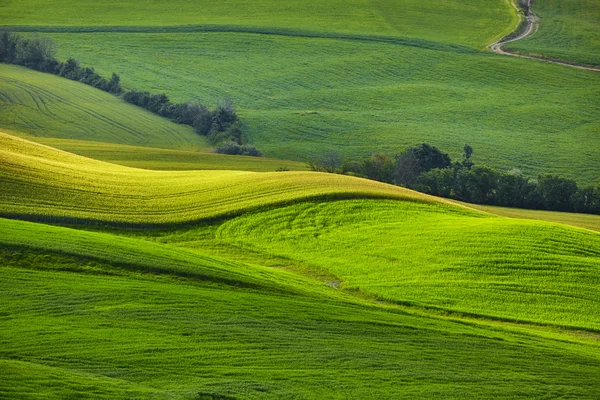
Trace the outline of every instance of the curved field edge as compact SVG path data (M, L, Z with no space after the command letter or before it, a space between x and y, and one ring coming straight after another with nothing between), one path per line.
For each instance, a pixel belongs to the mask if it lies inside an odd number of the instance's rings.
M27 222L0 219L0 318L2 322L0 358L6 378L0 381L0 395L23 398L64 398L76 392L78 398L193 398L199 393L248 398L276 398L302 396L308 398L392 398L428 395L438 398L484 397L501 392L512 398L569 393L578 398L592 397L599 391L595 384L600 354L596 343L544 338L538 335L402 313L353 297L288 272L238 263L147 241Z
M473 204L457 202L468 207L496 215L510 218L531 219L568 225L595 231L600 233L600 215L585 214L551 211L522 209L494 206Z
M13 218L52 222L106 224L145 227L173 226L236 215L248 210L275 206L310 199L369 198L383 198L433 203L451 203L446 201L399 187L347 176L308 172L286 172L258 173L238 171L151 171L119 166L89 159L14 137L0 132L0 179L3 189L0 194L1 216Z
M79 263L40 252L37 263L1 263L0 291L3 328L0 334L3 345L0 352L5 379L0 380L0 394L9 398L126 398L198 399L198 393L231 398L400 398L430 397L455 399L503 394L510 398L529 398L552 394L592 399L597 393L598 349L592 344L579 344L398 314L317 298L276 294L216 285L190 284L184 281L132 274L119 275L95 274L91 271L69 271L70 265Z

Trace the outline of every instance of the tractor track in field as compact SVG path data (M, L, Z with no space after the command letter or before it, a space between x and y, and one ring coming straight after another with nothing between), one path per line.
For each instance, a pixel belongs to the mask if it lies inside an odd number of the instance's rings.
M541 19L531 11L532 0L528 0L527 8L523 11L526 17L524 31L513 37L510 37L521 28L520 24L516 31L515 31L499 41L489 45L489 48L498 54L536 60L559 65L580 69L598 72L600 72L600 67L588 66L568 62L555 59L546 58L541 56L522 54L503 49L503 45L524 39L531 36L537 32ZM519 6L512 0L513 6L519 10Z

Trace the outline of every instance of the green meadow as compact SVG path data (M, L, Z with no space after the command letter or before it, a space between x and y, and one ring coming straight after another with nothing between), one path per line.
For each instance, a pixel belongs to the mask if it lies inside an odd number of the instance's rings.
M355 299L323 284L296 277L292 273L229 262L144 241L8 220L0 220L2 316L4 329L2 333L0 395L9 398L156 398L206 399L321 398L479 398L493 395L500 398L525 398L551 396L591 399L598 395L599 353L597 344L583 337L560 340L527 332L498 329L408 314L394 308Z
M600 21L600 3L594 0L539 0L533 2L532 11L541 18L539 30L532 36L526 39L506 45L507 49L514 50L527 54L534 54L556 59L591 65L600 65L600 35L598 28Z
M192 99L208 104L227 96L234 100L250 140L268 156L305 161L331 151L350 157L364 156L376 152L397 153L406 146L421 142L432 143L456 156L467 142L474 147L476 161L507 170L518 168L531 177L546 172L574 178L583 183L598 182L598 110L595 106L600 87L597 74L526 60L517 60L467 48L458 50L443 46L433 49L382 42L237 33L108 33L78 34L50 34L60 45L60 58L75 57L105 73L118 69L126 86L167 93L177 101Z
M247 138L266 154L266 158L216 155L207 140L188 126L176 124L84 84L0 63L0 399L145 399L218 400L265 399L599 399L600 391L600 216L472 205L422 194L405 188L351 176L309 171L306 161L332 151L347 159L382 152L392 155L409 145L426 142L450 153L456 161L466 142L475 148L474 161L504 170L519 169L530 177L551 172L583 184L600 183L599 108L600 74L491 52L486 47L514 30L519 18L509 0L364 0L216 2L180 0L164 1L0 0L0 24L28 36L38 34L56 41L59 59L75 58L104 75L119 73L125 88L165 93L175 102L196 100L210 106L227 96L233 100ZM542 19L539 32L509 49L597 65L598 7L594 1L537 0L533 9Z
M484 398L597 397L600 350L596 336L600 328L597 292L600 266L600 236L592 231L553 223L500 217L396 187L344 176L294 172L260 173L225 171L146 171L88 159L3 134L0 202L3 211L37 210L20 218L70 223L70 228L0 218L0 251L2 340L0 394L8 398L179 398L184 399L291 398ZM92 222L121 222L119 229ZM183 226L183 217L197 220L195 225Z
M268 172L280 170L300 171L309 169L306 163L268 158L219 154L202 149L195 151L136 146L80 140L37 137L20 134L19 135L32 141L86 157L128 167L156 170L226 170Z
M304 0L289 4L274 0L214 2L204 0L196 1L177 0L173 1L153 0L145 2L143 8L134 0L119 1L111 0L95 4L84 0L62 0L51 2L39 0L28 0L16 2L10 2L0 9L0 20L4 26L29 26L32 30L50 26L56 29L71 27L82 29L104 30L119 27L179 27L183 29L211 29L226 30L257 29L266 33L280 29L304 34L319 33L340 33L360 35L378 35L388 37L408 37L455 44L463 44L475 47L484 47L490 39L499 38L511 31L517 23L517 18L508 0L435 0L427 2L416 0L404 0L402 4L389 0L330 0L326 1Z

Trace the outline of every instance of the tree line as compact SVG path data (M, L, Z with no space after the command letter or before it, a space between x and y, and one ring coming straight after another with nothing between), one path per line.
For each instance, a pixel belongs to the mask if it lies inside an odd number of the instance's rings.
M182 103L172 103L166 94L152 94L146 91L126 90L122 87L120 76L114 72L109 80L100 75L91 67L84 67L76 60L69 58L65 63L56 59L56 47L52 39L36 37L26 38L3 29L0 33L0 62L22 66L31 69L60 76L71 80L80 82L104 91L122 97L126 102L143 108L153 113L169 119L177 123L192 126L197 133L206 136L212 144L217 145L217 152L224 154L235 154L257 156L263 156L254 146L247 145L247 139L241 126L241 122L230 99L221 100L212 110L196 101L190 101Z
M472 203L521 208L600 214L600 184L581 187L573 180L550 174L541 174L535 179L530 179L517 170L505 172L485 165L475 165L472 158L473 148L468 144L464 146L461 160L453 162L449 155L428 144L419 144L408 148L392 157L382 153L376 153L367 158L343 160L335 153L330 153L309 163L311 170L352 175L406 187L428 194Z

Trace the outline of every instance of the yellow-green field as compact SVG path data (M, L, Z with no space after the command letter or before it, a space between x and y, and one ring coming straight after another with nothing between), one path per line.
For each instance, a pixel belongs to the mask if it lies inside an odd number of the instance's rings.
M260 173L237 171L153 171L123 167L74 155L8 135L0 133L0 176L3 181L3 188L0 198L3 216L16 216L40 220L53 219L140 224L179 224L239 213L246 209L319 197L361 197L400 198L427 201L437 201L432 197L405 189L372 181L347 176L308 172L282 172Z
M518 15L509 0L411 0L189 1L0 0L0 23L28 36L38 33L56 40L59 59L74 57L103 74L120 73L125 87L167 93L174 102L197 100L210 106L227 95L233 99L246 137L269 157L257 158L214 154L203 136L84 84L0 63L0 399L146 399L150 400L333 399L600 399L600 216L476 206L425 195L400 187L350 176L310 172L304 161L331 151L354 158L380 151L392 155L408 145L427 142L457 157L466 142L475 148L474 162L507 170L515 167L531 178L546 172L576 179L579 184L600 183L599 74L489 52L486 46L514 30ZM537 0L534 8L544 19L536 36L515 46L584 62L594 59L596 5L586 0Z
M210 149L202 149L198 151L165 149L78 140L37 137L20 134L23 138L42 144L82 156L119 165L152 170L230 170L264 172L271 172L279 170L301 171L308 169L308 164L292 161L258 157L236 156L208 152Z

